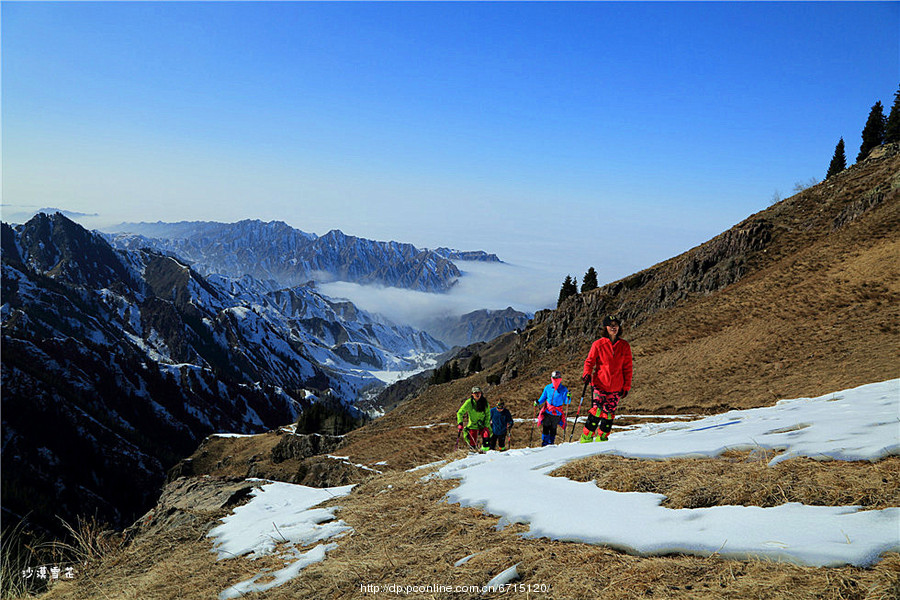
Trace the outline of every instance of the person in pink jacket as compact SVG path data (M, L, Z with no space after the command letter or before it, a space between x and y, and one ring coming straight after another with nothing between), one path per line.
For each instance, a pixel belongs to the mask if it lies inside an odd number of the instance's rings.
M613 316L606 316L603 321L601 337L593 343L584 364L583 381L591 384L593 389L592 404L580 441L584 443L594 441L607 441L618 404L630 391L632 384L633 363L630 345L620 337L621 329L620 318ZM594 437L598 427L600 432L598 436Z
M566 386L562 384L562 372L554 370L551 375L551 383L544 388L539 399L535 401L535 406L541 406L537 422L542 425L542 446L554 445L558 426L562 426L564 432L566 425L567 406L571 401L570 393Z

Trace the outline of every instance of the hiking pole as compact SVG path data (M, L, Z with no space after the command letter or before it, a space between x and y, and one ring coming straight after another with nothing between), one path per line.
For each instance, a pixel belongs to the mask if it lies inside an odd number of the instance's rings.
M459 447L459 443L462 431L462 429L460 428L458 428L458 434L456 440L455 451L458 451Z
M585 382L581 397L577 411L575 421L573 425L570 433L570 437L569 441L571 442L574 436L574 433L577 427L577 422L580 414L580 410L582 405L585 393L589 382Z
M534 426L536 421L537 407L537 403L534 404L532 423L531 430L529 438L529 442L528 446L531 447L531 446L533 439Z

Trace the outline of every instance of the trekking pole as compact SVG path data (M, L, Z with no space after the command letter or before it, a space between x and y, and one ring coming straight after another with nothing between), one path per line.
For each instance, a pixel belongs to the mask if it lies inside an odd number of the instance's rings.
M455 451L458 451L459 447L459 443L462 431L463 430L458 428L458 434L456 440Z
M534 405L531 430L529 438L529 442L528 446L531 447L531 446L533 439L534 426L536 421L537 408L537 404Z
M583 401L586 390L589 382L585 382L585 383L577 411L575 421L573 425L570 433L570 437L569 441L571 442L574 436L575 431L577 426L577 422L580 415L580 411Z

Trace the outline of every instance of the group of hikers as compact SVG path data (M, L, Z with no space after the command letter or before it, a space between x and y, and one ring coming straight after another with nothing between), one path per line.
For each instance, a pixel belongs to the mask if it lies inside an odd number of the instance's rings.
M630 345L621 336L621 320L615 316L605 316L602 322L601 336L592 344L584 365L582 376L585 392L589 384L592 388L591 403L580 439L582 443L608 441L619 402L628 395L632 384L632 355ZM466 433L465 439L470 449L481 452L498 449L503 452L509 446L510 434L514 424L512 416L502 399L492 409L480 387L473 387L470 394L457 413L457 446L464 429ZM565 432L571 395L562 381L562 371L554 370L551 374L551 383L544 387L540 396L534 403L537 423L541 425L541 446L554 445L559 427Z

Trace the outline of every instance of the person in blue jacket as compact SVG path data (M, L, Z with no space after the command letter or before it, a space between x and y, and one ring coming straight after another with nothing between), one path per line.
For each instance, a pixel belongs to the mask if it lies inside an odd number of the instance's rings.
M505 408L505 403L502 399L497 402L497 406L491 409L491 418L492 434L489 440L489 448L493 450L499 448L500 451L505 451L507 446L507 438L509 431L513 426L513 419L509 410Z
M541 406L537 422L542 425L542 446L555 444L555 439L558 426L566 427L566 421L567 405L571 402L570 394L566 386L562 385L562 375L560 371L553 371L551 375L551 382L543 390L539 400L535 401L535 406Z

